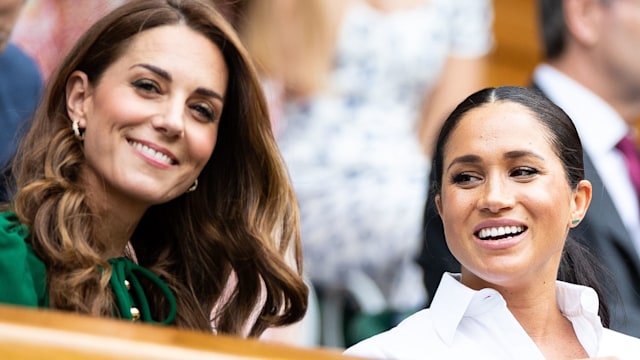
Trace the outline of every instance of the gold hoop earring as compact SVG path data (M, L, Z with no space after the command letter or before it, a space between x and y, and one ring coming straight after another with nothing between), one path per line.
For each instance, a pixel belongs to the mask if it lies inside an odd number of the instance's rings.
M84 141L84 133L82 132L81 131L79 127L79 122L78 120L74 120L72 123L72 127L74 134L75 137L80 141Z
M192 186L187 189L186 193L190 193L196 190L198 186L198 179L196 179L193 184Z

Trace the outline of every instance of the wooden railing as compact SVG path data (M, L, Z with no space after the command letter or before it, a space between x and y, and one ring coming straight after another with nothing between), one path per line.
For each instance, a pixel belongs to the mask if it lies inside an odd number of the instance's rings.
M174 328L132 323L121 320L96 318L47 310L5 306L0 306L0 359L33 360L68 360L89 359L96 360L119 359L178 359L183 360L201 359L250 360L254 359L311 360L327 360L356 359L351 357L343 356L338 350L324 349L307 349L259 341L181 330Z
M511 85L518 85L525 86L529 84L532 71L541 58L541 49L536 4L538 0L494 0L495 17L494 22L494 31L496 43L495 49L489 58L488 81L488 86Z

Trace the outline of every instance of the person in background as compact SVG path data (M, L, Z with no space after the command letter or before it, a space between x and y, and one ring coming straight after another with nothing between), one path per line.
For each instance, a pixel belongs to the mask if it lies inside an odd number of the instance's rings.
M636 185L640 180L640 174L629 173L626 164L627 159L622 144L632 143L630 157L636 157L636 131L640 117L640 64L637 60L640 55L640 33L637 25L640 20L640 2L620 0L607 1L597 0L538 0L539 18L546 60L534 69L532 86L538 88L550 99L568 113L575 123L584 145L585 173L594 188L594 196L590 210L579 226L572 230L572 235L595 253L607 272L614 274L604 298L610 305L612 313L611 328L640 338L640 215ZM459 264L451 255L446 246L441 221L437 214L433 197L427 200L425 215L425 229L422 254L419 261L423 269L425 285L430 294L434 293L443 271L459 271Z
M306 269L322 300L345 289L360 300L373 302L371 307L361 302L362 308L403 312L424 306L425 293L418 285L420 272L413 259L418 251L422 203L424 198L430 143L445 116L457 102L483 82L484 57L492 48L492 7L490 1L481 0L321 1L250 1L243 9L245 16L237 16L239 30L262 75L263 85L271 95L271 108L277 139L291 174L301 210L301 225Z
M460 274L445 273L429 308L417 312L394 329L366 340L348 349L345 354L384 359L579 359L592 357L615 356L619 359L636 359L640 351L640 339L608 329L607 303L599 303L598 295L602 290L600 273L587 249L567 234L585 218L592 196L592 185L585 179L581 142L575 127L566 113L536 90L519 87L484 88L471 95L454 110L444 123L435 148L431 189L443 223L447 245L461 265ZM555 280L559 272L574 283Z
M82 34L94 23L110 11L123 4L126 0L85 0L81 1L67 0L39 0L27 2L19 19L16 24L12 38L27 53L34 58L44 78L46 80Z
M17 192L12 201L1 206L0 225L0 302L161 324L210 332L257 337L269 328L297 322L305 314L308 290L303 281L297 206L292 187L272 133L264 96L252 63L234 31L212 6L201 0L138 0L125 3L98 21L79 40L52 75L32 125L18 149L13 168Z
M0 202L8 199L10 186L8 182L10 175L8 171L8 164L14 153L21 136L30 123L30 119L41 95L42 89L42 79L38 68L33 59L17 46L10 41L11 35L26 0L0 0L0 175Z

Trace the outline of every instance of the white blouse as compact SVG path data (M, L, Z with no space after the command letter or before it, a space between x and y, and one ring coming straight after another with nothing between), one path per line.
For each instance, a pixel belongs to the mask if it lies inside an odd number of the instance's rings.
M344 354L379 359L423 359L427 358L440 359L544 359L543 354L508 309L505 300L496 290L488 288L477 291L469 288L459 282L460 275L445 273L430 308L416 313L391 330L362 341L346 350ZM557 302L562 312L572 323L578 339L589 356L616 356L620 359L640 359L640 339L603 328L597 313L599 304L596 292L588 287L556 281Z

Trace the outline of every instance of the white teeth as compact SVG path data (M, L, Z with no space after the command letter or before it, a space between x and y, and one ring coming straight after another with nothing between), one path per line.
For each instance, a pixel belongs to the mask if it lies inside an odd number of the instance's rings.
M146 154L150 157L170 165L174 163L173 160L166 155L160 152L155 151L154 149L150 148L147 146L136 142L130 141L128 142L134 147L140 151L145 153Z
M512 234L516 234L524 231L524 227L520 226L504 226L502 227L497 227L487 228L481 229L478 233L478 238L485 239L491 237L495 237L507 235Z

